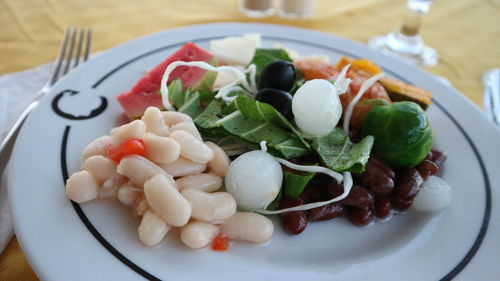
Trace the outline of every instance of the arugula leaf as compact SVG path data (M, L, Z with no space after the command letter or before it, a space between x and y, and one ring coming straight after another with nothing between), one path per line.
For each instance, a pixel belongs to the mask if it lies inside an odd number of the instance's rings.
M310 153L309 149L303 144L297 136L291 134L281 127L276 125L269 121L260 121L254 120L246 116L235 106L234 111L228 115L223 114L226 109L223 101L213 100L207 107L194 121L196 125L204 130L223 129L227 135L235 137L249 143L257 146L264 140L269 148L269 152L277 156L286 158L287 159L294 158L306 155Z
M291 62L292 60L284 49L276 48L264 49L266 48L257 48L251 61L250 64L256 64L256 78L258 78L263 69L270 63L277 60L283 60Z
M194 120L195 124L200 127L204 129L210 129L214 128L219 127L218 121L223 117L223 113L222 113L225 102L218 100L214 100L209 103L207 107L203 111L203 112L197 116Z
M313 137L312 147L318 154L326 166L335 171L340 172L346 171L353 172L363 172L365 164L368 160L374 140L373 136L367 136L358 143L354 144L351 142L347 134L337 127L328 135L321 137Z
M177 106L181 106L184 102L184 97L183 93L184 91L182 86L182 82L180 79L176 79L171 82L168 86L169 94L169 99L171 103L177 107Z
M201 107L202 103L207 104L213 100L215 95L211 90L205 90L191 91L190 87L183 90L182 85L182 81L179 79L175 79L177 80L172 81L168 87L169 89L169 97L170 101L177 109L177 111L184 113L188 115L194 119L205 110Z
M284 171L284 194L291 197L298 198L305 188L309 182L315 175L317 173L308 172L300 174L297 174L286 171Z
M303 156L309 154L308 148L303 145L297 136L292 135L282 128L268 121L257 121L245 116L241 111L238 110L226 116L217 122L221 126L230 134L246 141L257 145L262 141L266 141L267 146L276 150L282 155L278 156L288 159ZM273 154L273 150L268 151Z
M272 106L268 104L257 101L247 96L239 96L234 102L238 110L240 110L245 116L250 118L256 121L260 121L264 122L269 121L276 125L289 129L302 143L307 149L310 149L310 144L304 139L299 131L280 113Z

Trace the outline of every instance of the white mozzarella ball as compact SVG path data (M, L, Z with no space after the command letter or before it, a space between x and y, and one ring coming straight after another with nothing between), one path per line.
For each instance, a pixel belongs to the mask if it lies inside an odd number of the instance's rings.
M442 179L436 176L430 176L423 184L422 188L414 200L411 208L418 211L438 211L448 206L451 200L451 189L448 183Z
M337 92L334 86L329 81L321 79L315 79L306 82L299 88L293 97L292 104L292 109L297 126L305 133L315 136L322 136L328 134L337 126L342 114L342 106Z
M239 208L251 211L262 209L266 207L275 199L279 192L282 184L283 176L280 164L269 154L265 152L256 150L249 152L243 154L231 163L227 171L225 179L225 185L226 191L232 195L236 201Z

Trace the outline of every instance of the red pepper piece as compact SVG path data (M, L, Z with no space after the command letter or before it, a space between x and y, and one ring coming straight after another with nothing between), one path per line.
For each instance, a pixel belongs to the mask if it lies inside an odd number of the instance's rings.
M229 246L229 238L226 237L221 235L218 235L213 239L212 244L212 250L217 251L224 251L228 250Z
M122 142L118 147L114 148L110 146L107 153L109 158L116 162L118 162L124 157L128 155L139 155L144 156L146 152L146 145L142 139L134 138L129 138Z

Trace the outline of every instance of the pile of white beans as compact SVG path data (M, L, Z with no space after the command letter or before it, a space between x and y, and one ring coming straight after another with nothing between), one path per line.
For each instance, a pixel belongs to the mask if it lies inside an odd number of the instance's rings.
M229 158L221 148L212 142L204 142L192 120L188 115L172 111L161 112L157 107L148 107L141 120L137 120L113 129L110 134L96 139L87 146L82 153L83 161L82 170L73 174L66 183L66 195L78 204L98 198L116 198L126 206L132 209L134 215L142 217L138 230L139 239L148 246L158 245L173 227L180 227L180 237L184 244L191 248L203 248L210 244L216 235L220 234L232 239L260 243L270 240L274 230L272 222L265 216L250 212L238 212L235 200L231 194L220 190L223 185L223 179L230 163ZM141 138L146 146L146 157L136 155L126 156L118 163L106 157L108 148L117 146L128 138Z

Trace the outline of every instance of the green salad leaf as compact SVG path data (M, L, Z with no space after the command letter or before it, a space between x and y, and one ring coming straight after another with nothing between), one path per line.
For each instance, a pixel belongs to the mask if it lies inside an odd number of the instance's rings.
M298 174L287 171L284 171L284 194L291 197L298 198L305 188L309 182L315 175L317 173L307 172L303 172L302 174Z
M247 96L239 96L234 102L236 108L242 112L245 116L257 121L267 122L268 121L276 125L280 126L289 130L300 140L305 147L309 149L310 145L303 137L296 127L291 124L287 119L272 106L268 104L257 101Z
M314 137L313 139L312 146L326 166L335 171L340 172L346 171L353 172L360 172L364 171L364 167L369 158L370 152L373 145L374 139L372 136L367 136L358 143L354 144L350 141L348 134L336 127L330 134L320 137Z
M221 129L229 135L240 139L251 144L258 146L261 141L266 141L267 146L270 148L269 152L277 156L286 158L287 159L294 158L306 155L310 153L310 151L297 136L290 133L285 129L265 119L260 121L253 119L247 116L235 106L227 106L233 110L230 114L226 115L227 111L223 101L213 100L201 114L194 120L196 125L204 130L215 129Z
M208 90L198 90L193 92L190 88L183 89L182 85L182 81L179 79L175 79L177 80L172 81L168 87L169 91L169 97L170 101L175 107L178 111L186 114L193 118L195 118L204 111L201 103L208 104L213 100L215 95L212 91Z
M251 61L250 64L256 64L256 77L259 77L263 69L270 63L277 60L283 60L291 62L292 60L284 49L276 48L257 48Z

